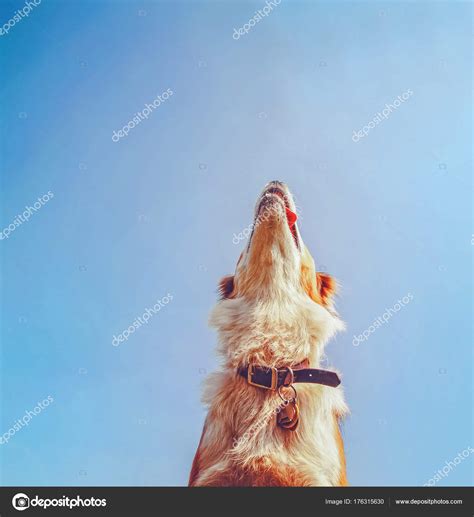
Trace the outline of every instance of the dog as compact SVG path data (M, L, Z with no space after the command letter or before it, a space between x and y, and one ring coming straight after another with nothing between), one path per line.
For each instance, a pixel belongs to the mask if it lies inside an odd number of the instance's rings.
M340 426L341 420L348 412L337 373L317 368L324 356L324 345L336 333L345 327L334 308L335 280L329 275L316 271L314 261L303 242L297 223L296 207L291 193L284 183L272 180L264 189L256 204L254 224L248 244L238 260L234 275L224 277L219 284L220 298L210 315L210 325L218 331L218 351L223 363L222 370L212 374L206 379L203 400L209 409L189 477L189 486L347 486L345 455Z

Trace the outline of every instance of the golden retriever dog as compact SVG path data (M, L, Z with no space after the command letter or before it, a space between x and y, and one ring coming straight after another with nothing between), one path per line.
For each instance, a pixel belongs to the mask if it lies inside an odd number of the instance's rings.
M273 181L266 186L257 201L253 229L247 246L240 256L234 275L223 278L220 283L221 297L210 316L210 323L218 332L218 352L222 359L222 370L209 376L205 381L204 402L209 408L199 445L192 465L189 486L336 486L347 485L344 449L340 429L340 420L348 411L336 372L319 369L327 341L344 326L333 306L336 283L331 276L316 271L314 262L302 239L297 223L296 206L288 188L283 182Z

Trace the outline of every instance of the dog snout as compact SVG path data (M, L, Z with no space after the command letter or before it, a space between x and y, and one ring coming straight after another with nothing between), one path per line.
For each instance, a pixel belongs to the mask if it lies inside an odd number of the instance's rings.
M278 187L284 189L286 188L286 184L284 182L277 180L272 180L274 181L270 181L267 185L267 187Z
M288 195L289 191L285 183L281 181L275 180L273 180L265 185L263 192L264 196L268 194L277 194L281 196L281 197L285 197Z

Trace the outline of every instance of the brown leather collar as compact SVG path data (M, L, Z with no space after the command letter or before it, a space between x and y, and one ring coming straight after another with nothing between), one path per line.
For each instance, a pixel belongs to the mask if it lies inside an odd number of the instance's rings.
M313 383L320 384L332 387L337 387L341 382L338 375L334 372L326 370L308 368L310 362L306 359L292 368L283 368L279 369L270 367L251 364L246 367L241 367L237 369L238 374L247 379L249 384L258 387L271 390L276 390L282 386L287 386L294 383Z

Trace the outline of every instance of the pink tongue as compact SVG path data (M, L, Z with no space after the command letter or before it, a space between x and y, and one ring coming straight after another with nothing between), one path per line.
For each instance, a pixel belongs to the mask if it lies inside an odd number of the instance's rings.
M297 220L297 214L290 210L291 209L286 208L286 213L288 222L290 229L292 228Z

